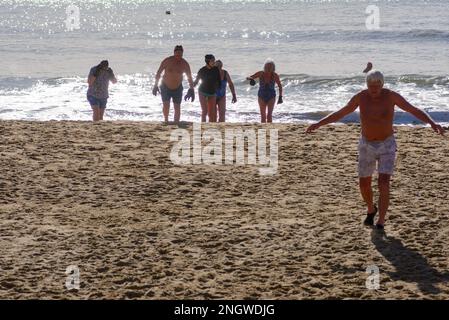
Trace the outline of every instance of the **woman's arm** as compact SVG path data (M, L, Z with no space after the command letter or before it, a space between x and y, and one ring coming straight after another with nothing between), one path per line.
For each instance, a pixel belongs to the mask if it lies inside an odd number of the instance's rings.
M96 77L92 75L90 75L89 74L88 79L87 81L89 86L92 86L94 83L96 79Z
M88 76L88 80L87 81L89 86L91 86L95 83L96 77L96 73L97 75L96 69L94 69L95 67L91 69Z
M195 81L193 83L193 87L197 87L196 86L199 82L201 79L202 73L202 69L200 69L197 74Z
M258 71L260 72L257 72L251 76L246 78L248 80L254 80L260 77L262 72L263 71Z
M110 81L114 84L118 83L117 82L117 79L112 69L110 68L109 67L108 72L110 72Z
M277 104L282 104L283 102L283 90L281 82L278 74L276 73L274 73L274 79L276 83L278 86L279 92L279 96Z
M281 83L279 75L276 72L275 75L275 81L278 87L279 91L279 96L283 96L283 92L282 83Z
M228 72L226 72L227 81L233 97L232 99L232 103L238 102L237 101L237 96L236 98L235 88L230 76Z

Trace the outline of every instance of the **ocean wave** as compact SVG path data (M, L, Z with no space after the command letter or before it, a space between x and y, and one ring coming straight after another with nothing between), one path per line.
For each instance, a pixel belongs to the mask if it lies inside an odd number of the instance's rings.
M324 87L335 86L364 85L365 81L365 75L360 75L345 77L336 77L316 76L304 74L280 74L281 80L286 86L303 86L313 87L326 86ZM417 87L433 87L434 85L441 86L449 86L449 76L418 75L416 74L405 74L407 75L391 76L385 77L385 83L394 85L405 84L413 84Z
M426 29L417 29L396 31L394 30L379 30L368 32L364 30L342 30L338 29L332 30L289 30L285 31L265 30L252 29L232 30L201 31L177 32L175 26L169 30L153 32L148 34L148 41L161 40L181 39L200 40L207 40L219 38L230 40L244 39L247 41L279 40L286 43L307 42L322 42L339 43L343 42L350 43L362 41L376 42L383 41L395 41L400 43L409 42L436 41L436 42L449 41L449 32L444 30Z
M0 119L55 120L65 119L76 120L90 120L90 108L86 100L87 83L85 77L78 77L37 78L0 77ZM284 89L284 104L276 106L276 120L283 122L296 122L316 120L344 106L354 94L366 87L364 77L360 75L352 75L347 77L319 76L304 74L280 74ZM108 112L110 119L115 120L158 121L161 117L161 104L160 97L154 97L151 93L153 74L118 74L119 84L111 85ZM438 121L449 123L449 77L443 76L409 74L409 75L386 77L387 87L400 93L413 104L426 110ZM242 75L233 76L238 98L238 104L228 104L228 119L233 122L250 122L259 120L257 101L258 86L251 87ZM196 100L194 103L183 103L183 117L192 121L198 118L200 110L199 104ZM418 121L411 116L398 112L395 123L414 124ZM358 122L358 115L353 114L342 122ZM184 88L188 87L186 82Z
M365 75L356 75L347 77L325 76L316 76L305 74L280 74L281 80L284 86L330 87L334 86L365 85ZM0 91L5 93L9 90L23 90L39 86L44 86L55 87L72 83L82 83L84 86L85 78L80 76L74 77L32 78L32 77L0 77ZM394 85L405 84L412 84L419 88L426 88L436 86L445 86L449 87L449 76L422 75L414 74L404 74L406 75L390 76L385 77L385 83ZM154 74L140 74L125 75L117 74L127 85L134 86L140 86L149 85L150 80L154 78ZM235 75L233 77L235 86L247 87L248 84L243 76ZM197 75L193 74L194 78Z

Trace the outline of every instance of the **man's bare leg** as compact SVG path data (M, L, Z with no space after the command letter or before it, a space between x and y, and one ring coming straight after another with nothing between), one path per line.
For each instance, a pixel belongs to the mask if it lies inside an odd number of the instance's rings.
M383 226L385 223L385 218L389 205L390 180L391 175L385 174L379 174L378 182L379 194L379 218L377 224L379 224Z
M169 113L170 105L170 101L163 101L163 110L164 120L167 124L168 123Z
M362 177L360 178L359 179L359 184L361 195L367 206L368 213L371 213L375 211L373 199L372 182L372 177Z
M174 103L174 122L178 124L180 121L181 109L181 105L179 104Z

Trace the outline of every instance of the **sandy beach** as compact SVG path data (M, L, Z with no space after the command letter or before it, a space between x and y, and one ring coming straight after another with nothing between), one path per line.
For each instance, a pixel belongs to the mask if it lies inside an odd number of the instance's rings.
M291 124L258 125L254 124L204 126L219 128L275 128L279 130L279 172L272 176L260 176L257 165L174 165L170 160L170 134L178 126L143 122L55 122L0 121L0 162L2 170L0 184L0 299L277 299L408 299L412 298L449 299L449 138L435 135L430 128L397 127L398 155L395 175L392 180L391 203L384 234L362 225L366 210L359 194L357 175L357 146L360 128L356 125L339 125L324 127L310 135L304 135L305 125ZM78 266L80 274L80 290L67 290L67 266ZM380 270L380 289L368 290L366 268L375 264ZM191 131L191 123L182 126Z

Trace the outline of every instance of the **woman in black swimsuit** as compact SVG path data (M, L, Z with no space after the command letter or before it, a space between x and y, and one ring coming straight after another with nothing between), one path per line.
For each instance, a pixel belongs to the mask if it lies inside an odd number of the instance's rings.
M201 104L202 112L201 121L206 123L206 117L208 116L210 122L217 122L216 101L216 92L220 85L221 81L219 69L215 65L215 57L210 54L205 56L206 65L198 71L197 77L194 83L195 87L201 79L201 84L198 90L200 103Z

